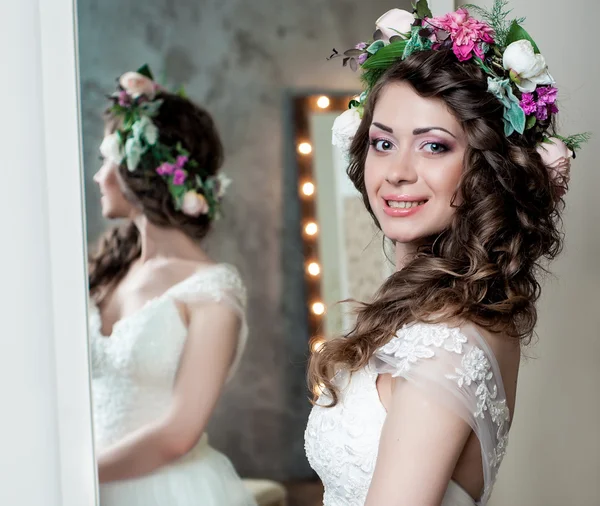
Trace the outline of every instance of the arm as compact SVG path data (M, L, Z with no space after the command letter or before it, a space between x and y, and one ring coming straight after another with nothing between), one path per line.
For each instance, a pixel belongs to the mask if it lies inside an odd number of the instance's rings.
M98 457L98 475L101 483L138 477L149 473L181 457L193 448L202 435L222 390L236 349L241 322L238 315L230 308L222 304L205 302L186 305L189 316L188 336L184 347L176 380L171 404L163 417L132 433L117 443L101 452Z
M459 457L471 432L470 426L461 418L432 399L418 387L401 378L395 378L388 413L382 431L377 462L365 506L440 506Z

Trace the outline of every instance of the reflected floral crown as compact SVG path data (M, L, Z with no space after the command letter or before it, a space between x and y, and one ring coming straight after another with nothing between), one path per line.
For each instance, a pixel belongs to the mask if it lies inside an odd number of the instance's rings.
M179 143L175 146L169 146L160 142L158 129L152 120L158 113L164 101L160 97L164 89L157 84L148 66L144 65L136 72L127 72L118 79L118 90L108 97L112 103L109 111L116 117L121 119L120 127L113 133L105 137L100 148L102 155L120 166L125 161L129 171L133 172L140 169L142 157L149 162L143 164L162 177L165 182L172 197L175 209L191 217L205 215L212 219L219 218L221 201L231 180L223 174L213 176L198 169L199 165ZM191 176L188 169L195 169L195 176ZM177 92L180 96L185 97L184 89Z
M487 76L488 89L504 106L503 121L505 135L521 134L532 129L540 141L538 150L545 164L554 170L555 178L567 178L571 160L574 154L589 137L587 133L563 137L556 135L549 137L552 117L558 112L556 83L550 74L545 60L535 42L522 26L524 18L509 20L508 0L495 0L490 10L471 5L440 17L433 17L426 0L417 0L413 12L397 9L389 10L376 21L376 30L371 41L358 44L341 55L335 50L331 58L343 56L343 64L356 72L360 67L366 90L350 102L349 109L336 120L333 129L333 143L347 153L360 122L368 93L385 72L398 60L404 60L417 51L452 49L458 63L473 61ZM478 13L482 20L472 17L469 10Z

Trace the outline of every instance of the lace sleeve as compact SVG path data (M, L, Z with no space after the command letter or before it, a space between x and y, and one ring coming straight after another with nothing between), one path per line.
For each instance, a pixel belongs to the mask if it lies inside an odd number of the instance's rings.
M402 377L411 382L453 411L468 423L480 441L483 464L485 486L481 504L485 504L490 494L500 464L506 450L510 417L499 369L495 357L485 341L474 329L450 327L442 324L415 323L404 327L384 346L377 351L372 358L371 367L379 374L389 373L396 377Z
M208 301L226 304L237 313L241 321L241 327L235 356L229 372L229 379L233 376L238 366L245 348L248 336L248 329L246 319L246 311L247 295L245 286L236 268L228 264L219 264L200 271L172 289L169 293L170 296L184 303L192 303L204 301Z

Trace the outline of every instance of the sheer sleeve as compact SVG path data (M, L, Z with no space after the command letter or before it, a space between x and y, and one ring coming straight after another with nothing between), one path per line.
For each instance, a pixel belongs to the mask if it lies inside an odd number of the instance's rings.
M169 294L174 298L187 304L195 303L204 301L209 302L215 302L226 305L232 309L240 318L241 324L236 353L230 369L228 379L232 377L237 369L247 342L248 332L246 316L247 293L243 282L236 268L228 264L218 264L212 267L204 269L173 288Z
M379 375L388 373L395 377L403 377L453 411L467 422L480 441L484 475L484 492L480 504L485 504L491 492L499 466L506 450L510 417L499 369L493 353L483 338L470 326L456 328L441 324L415 323L404 327L384 346L375 353L370 365Z

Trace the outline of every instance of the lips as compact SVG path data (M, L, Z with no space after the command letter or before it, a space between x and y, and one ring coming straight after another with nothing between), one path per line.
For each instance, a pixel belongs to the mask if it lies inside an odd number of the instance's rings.
M427 204L428 200L426 197L422 196L396 195L387 195L383 197L383 210L388 216L395 217L407 217L412 216L421 210Z

